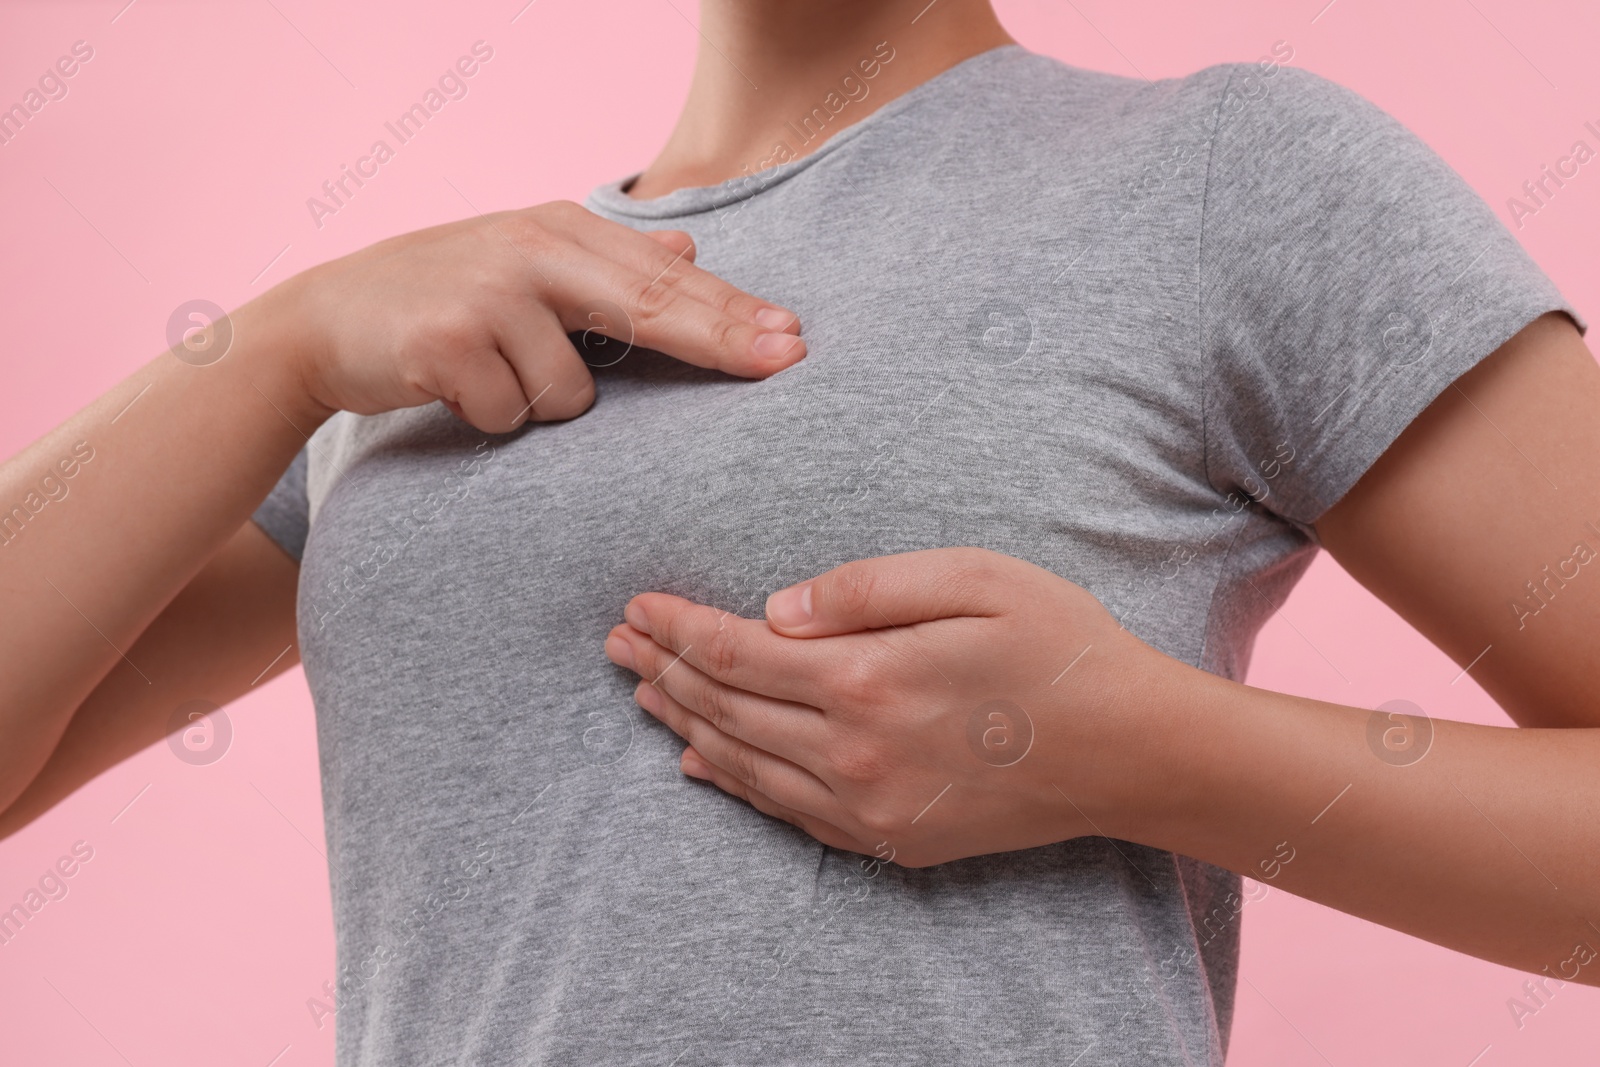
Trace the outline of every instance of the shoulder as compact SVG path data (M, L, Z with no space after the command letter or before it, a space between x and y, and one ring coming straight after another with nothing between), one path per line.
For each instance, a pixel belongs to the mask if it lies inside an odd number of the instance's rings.
M1243 215L1277 225L1294 221L1333 236L1351 237L1379 221L1407 227L1429 221L1453 226L1452 217L1480 215L1485 208L1460 174L1415 131L1354 89L1306 69L1264 62L1215 64L1189 77L1206 88L1209 101L1197 121L1206 128L1207 216Z
M1292 65L1294 48L1280 40L1257 60L1217 63L1184 75L1152 80L1080 68L1046 55L1018 50L988 71L1005 106L1015 111L1018 98L1029 100L1029 111L1050 113L1074 127L1107 123L1123 134L1158 133L1166 141L1193 146L1204 145L1234 156L1293 153L1305 160L1377 149L1382 152L1413 151L1416 139L1402 124L1358 92L1317 73Z
M1319 74L1266 57L1256 62L1236 62L1212 65L1184 79L1205 91L1194 94L1208 99L1201 119L1214 142L1214 159L1220 164L1249 162L1252 167L1316 170L1337 167L1341 160L1359 166L1381 165L1394 156L1413 156L1424 150L1421 140L1393 116L1355 90Z
M1327 77L1290 64L1295 56L1292 46L1280 40L1257 60L1216 63L1182 76L1151 79L1078 67L1053 57L1021 48L1000 50L980 74L1000 89L1012 107L1019 97L1040 104L1036 91L1049 101L1072 101L1080 106L1091 103L1114 110L1196 112L1217 119L1217 130L1231 125L1225 120L1244 116L1256 123L1277 124L1319 118L1358 123L1375 119L1391 123L1395 121L1359 93ZM1192 120L1193 113L1175 116Z
M1290 65L1293 51L1287 49L1280 55L1267 55L1256 61L1216 63L1176 81L1194 86L1212 96L1219 117L1270 114L1282 117L1298 114L1335 116L1382 111L1361 94L1329 78L1304 68Z

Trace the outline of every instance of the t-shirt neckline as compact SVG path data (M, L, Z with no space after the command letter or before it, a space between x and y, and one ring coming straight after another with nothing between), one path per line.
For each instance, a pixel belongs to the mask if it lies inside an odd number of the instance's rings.
M860 120L834 134L804 156L713 185L684 187L655 198L636 199L621 191L643 172L639 171L602 184L590 192L587 205L613 215L645 219L659 219L690 215L719 208L753 197L789 179L823 159L868 130L930 96L957 79L1014 54L1027 52L1025 47L1013 41L970 56L906 91Z

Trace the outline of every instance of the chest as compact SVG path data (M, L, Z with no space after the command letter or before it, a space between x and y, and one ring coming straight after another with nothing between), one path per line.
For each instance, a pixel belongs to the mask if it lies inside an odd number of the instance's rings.
M399 624L366 616L380 604L417 607L448 593L513 626L538 620L559 632L610 627L629 596L653 588L751 616L771 591L853 559L933 547L975 545L1031 560L1087 587L1113 608L1138 572L1159 566L1185 533L1186 514L1206 512L1214 502L1199 478L1199 415L1185 399L1191 383L1184 353L1126 349L1082 307L1056 313L1002 301L978 301L954 324L928 304L833 306L814 296L802 313L810 355L766 381L733 379L640 348L595 371L599 396L592 410L567 423L531 425L511 435L484 435L436 405L372 417L342 415L329 424L308 480L314 521L305 559L305 613L312 636L356 625Z
M674 221L695 236L700 267L800 314L808 357L766 380L741 380L624 344L590 360L599 398L579 419L486 436L435 405L371 417L342 415L325 426L307 479L313 519L303 576L310 640L330 626L409 627L418 606L452 598L559 651L572 634L599 641L631 595L656 588L753 617L771 591L854 559L932 547L975 545L1027 559L1083 585L1114 611L1137 602L1183 544L1217 547L1211 517L1218 500L1203 476L1202 380L1193 331L1193 206L1179 196L1139 214L1116 213L1116 176L1086 163L1045 188L953 158L929 161L912 199L858 171L872 156L856 152L734 208ZM1206 551L1190 551L1164 588L1193 587L1166 616L1173 635L1196 634L1207 588ZM996 210L970 210L973 197Z

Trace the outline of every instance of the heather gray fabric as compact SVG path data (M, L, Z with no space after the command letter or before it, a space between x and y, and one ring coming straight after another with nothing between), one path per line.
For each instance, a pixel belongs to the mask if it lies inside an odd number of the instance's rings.
M1239 679L1257 631L1314 556L1313 523L1447 384L1543 311L1573 311L1478 196L1405 129L1351 92L1297 69L1228 64L1155 84L1081 70L1010 45L972 58L760 177L633 202L615 182L591 193L590 208L634 227L691 231L703 267L802 314L810 358L764 382L741 381L637 349L597 371L599 400L582 418L494 437L474 431L440 406L328 421L255 519L301 563L299 626L305 672L316 703L340 969L339 1064L1035 1064L1220 1065L1232 1012L1238 937L1248 891L1231 873L1143 846L1092 838L917 870L866 865L679 773L681 742L632 703L633 676L605 660L601 642L632 594L661 589L757 618L767 592L850 560L936 546L976 545L1028 559L1085 586L1140 637L1178 659Z

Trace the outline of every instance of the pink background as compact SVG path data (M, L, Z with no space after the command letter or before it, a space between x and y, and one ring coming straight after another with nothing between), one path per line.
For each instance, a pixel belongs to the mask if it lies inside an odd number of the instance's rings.
M0 400L0 449L9 456L162 349L168 313L196 296L231 307L297 271L392 234L466 215L569 197L644 165L664 138L683 94L697 41L692 1L614 3L504 0L404 5L280 0L231 4L98 1L0 7L0 107L16 101L75 40L89 41L95 56L0 154L5 254L0 263L8 341ZM161 745L110 771L0 848L0 906L10 906L78 839L95 855L0 954L0 1057L5 1063L331 1065L333 1023L319 1030L305 1004L335 972L311 705L298 669L229 708L236 735L222 761L191 767ZM1405 4L1263 0L1201 5L1184 0L1013 0L998 7L1023 44L1081 66L1159 78L1226 60L1253 60L1287 39L1298 64L1360 91L1416 130L1507 218L1505 200L1600 121L1600 9L1577 0L1410 0ZM1506 1006L1524 977L1275 891L1248 907L1231 1065L1538 1065L1594 1063L1600 1031L1600 989L1567 986L1519 1029ZM1324 557L1261 637L1251 683L1367 708L1403 696L1435 716L1506 724L1504 715L1450 663ZM1592 163L1517 233L1531 252L1586 315L1600 314L1600 163ZM495 55L447 107L334 217L317 229L304 203L479 38Z

